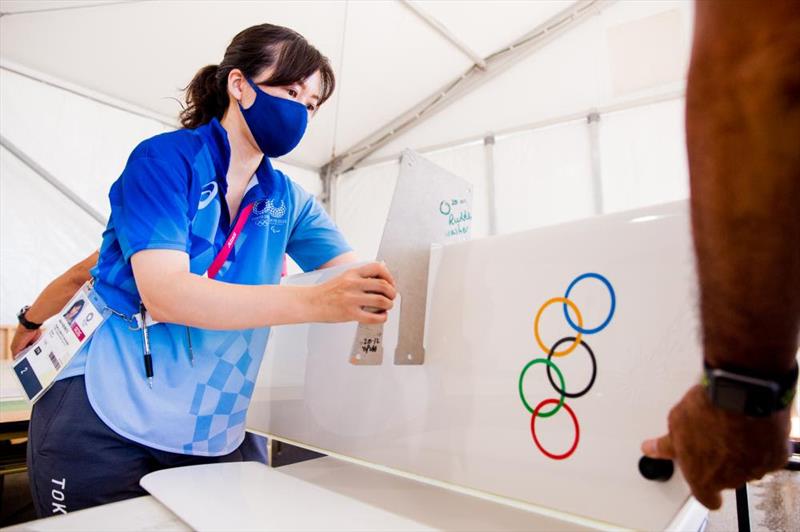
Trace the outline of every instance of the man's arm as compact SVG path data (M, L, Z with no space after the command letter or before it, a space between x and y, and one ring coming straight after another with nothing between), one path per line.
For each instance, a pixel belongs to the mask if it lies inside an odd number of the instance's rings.
M756 2L697 2L697 30L687 101L687 138L691 177L692 218L701 292L705 359L713 366L732 366L772 374L788 371L794 364L800 321L800 126L800 5L793 0L763 4Z
M778 0L766 4L749 1L708 1L696 3L695 37L687 90L686 128L691 178L692 219L700 289L704 357L709 366L771 379L789 372L795 364L800 318L800 77L800 10L795 0ZM697 499L711 509L721 506L720 489L737 487L786 464L789 427L789 408L762 419L724 411L712 405L700 385L690 390L669 414L669 436L643 443L643 451L653 457L676 458Z
M34 323L42 323L54 315L62 308L84 283L90 279L90 270L96 265L99 253L95 250L92 254L70 268L50 283L39 295L26 313L26 319ZM18 325L11 343L11 351L14 356L37 340L41 334L41 329L31 331L21 325Z

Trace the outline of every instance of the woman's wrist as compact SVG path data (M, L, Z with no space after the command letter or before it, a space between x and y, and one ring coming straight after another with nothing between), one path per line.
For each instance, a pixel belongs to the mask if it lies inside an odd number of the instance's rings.
M291 287L283 287L290 290L288 305L286 307L289 312L285 317L286 323L299 323L318 322L323 321L320 310L319 299L319 286L293 286Z

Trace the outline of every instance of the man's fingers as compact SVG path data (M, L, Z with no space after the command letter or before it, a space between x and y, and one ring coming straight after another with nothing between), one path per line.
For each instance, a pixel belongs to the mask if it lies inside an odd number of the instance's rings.
M34 331L29 331L25 330L21 332L18 330L12 339L10 347L13 359L16 359L19 354L25 349L37 341L42 336L42 330L41 329Z
M674 459L675 457L670 435L668 434L659 438L650 439L643 442L641 448L643 454L651 458L662 459Z
M704 506L710 510L718 510L722 505L722 499L721 492L718 490L696 488L693 486L689 486L692 487L692 492L696 499Z

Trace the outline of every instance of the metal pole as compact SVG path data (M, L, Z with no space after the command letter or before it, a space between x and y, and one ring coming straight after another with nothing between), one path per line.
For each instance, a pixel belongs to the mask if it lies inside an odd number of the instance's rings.
M558 116L501 130L495 130L494 137L501 140L509 136L529 132L548 127L586 120L592 112L598 113L601 117L606 114L619 112L647 105L651 105L679 99L685 97L685 90L682 89L644 98L634 99L595 109L588 109L573 113ZM445 149L460 147L479 142L484 138L478 135L473 135L438 144L421 147L413 148L417 153L423 154ZM355 164L354 169L364 168L390 161L399 159L401 153L395 153L390 155L378 157L370 160Z
M319 174L322 181L322 192L320 198L321 203L331 217L335 222L336 184L338 174L335 174L333 168L327 167Z
M430 26L464 54L478 67L482 70L485 70L487 66L486 62L481 56L462 41L437 19L425 11L419 6L409 0L399 0L404 5L418 17Z
M330 207L329 209L330 215L334 222L336 222L338 212L337 211L337 201L338 185L340 174L332 174L330 178L329 192L330 198Z
M485 57L486 68L482 70L475 64L405 112L399 115L353 145L342 153L334 157L322 167L335 166L342 172L347 172L399 135L417 126L424 121L483 85L556 38L585 21L604 8L611 4L614 0L582 0L574 3L521 37L498 51Z
M587 117L590 151L591 181L593 196L594 215L598 215L602 214L604 210L603 201L603 190L601 160L601 152L599 142L599 127L601 118L599 112L592 112Z
M746 483L740 487L736 489L736 503L738 528L739 532L750 532L751 528L747 487Z
M173 129L179 126L176 120L170 119L152 111L137 106L129 102L122 100L66 82L54 78L11 63L4 60L0 63L0 69L11 73L70 93L108 107L154 121L166 127Z
M488 235L497 235L497 212L495 172L494 154L495 140L494 135L489 135L484 138L487 195L488 213Z

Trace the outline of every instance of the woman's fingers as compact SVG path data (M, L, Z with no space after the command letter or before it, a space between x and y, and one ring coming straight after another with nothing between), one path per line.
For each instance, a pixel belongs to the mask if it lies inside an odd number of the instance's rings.
M397 292L394 286L383 279L375 279L371 278L369 279L363 279L360 284L362 290L367 293L378 294L382 295L391 300L395 299Z
M382 311L387 311L393 308L393 302L386 297L378 294L366 294L360 298L361 306Z
M393 277L384 263L380 262L373 262L360 267L356 270L359 275L364 278L376 278L383 279L391 285L394 286L395 282Z
M325 283L319 287L320 294L318 307L323 309L324 321L333 322L356 321L367 324L376 324L385 323L387 316L387 312L393 308L393 301L397 295L397 291L394 285L394 281L385 264L381 263L370 263L355 269L350 270Z
M363 310L361 310L356 313L355 320L362 324L381 324L386 322L388 315L386 312L379 313L375 313Z

